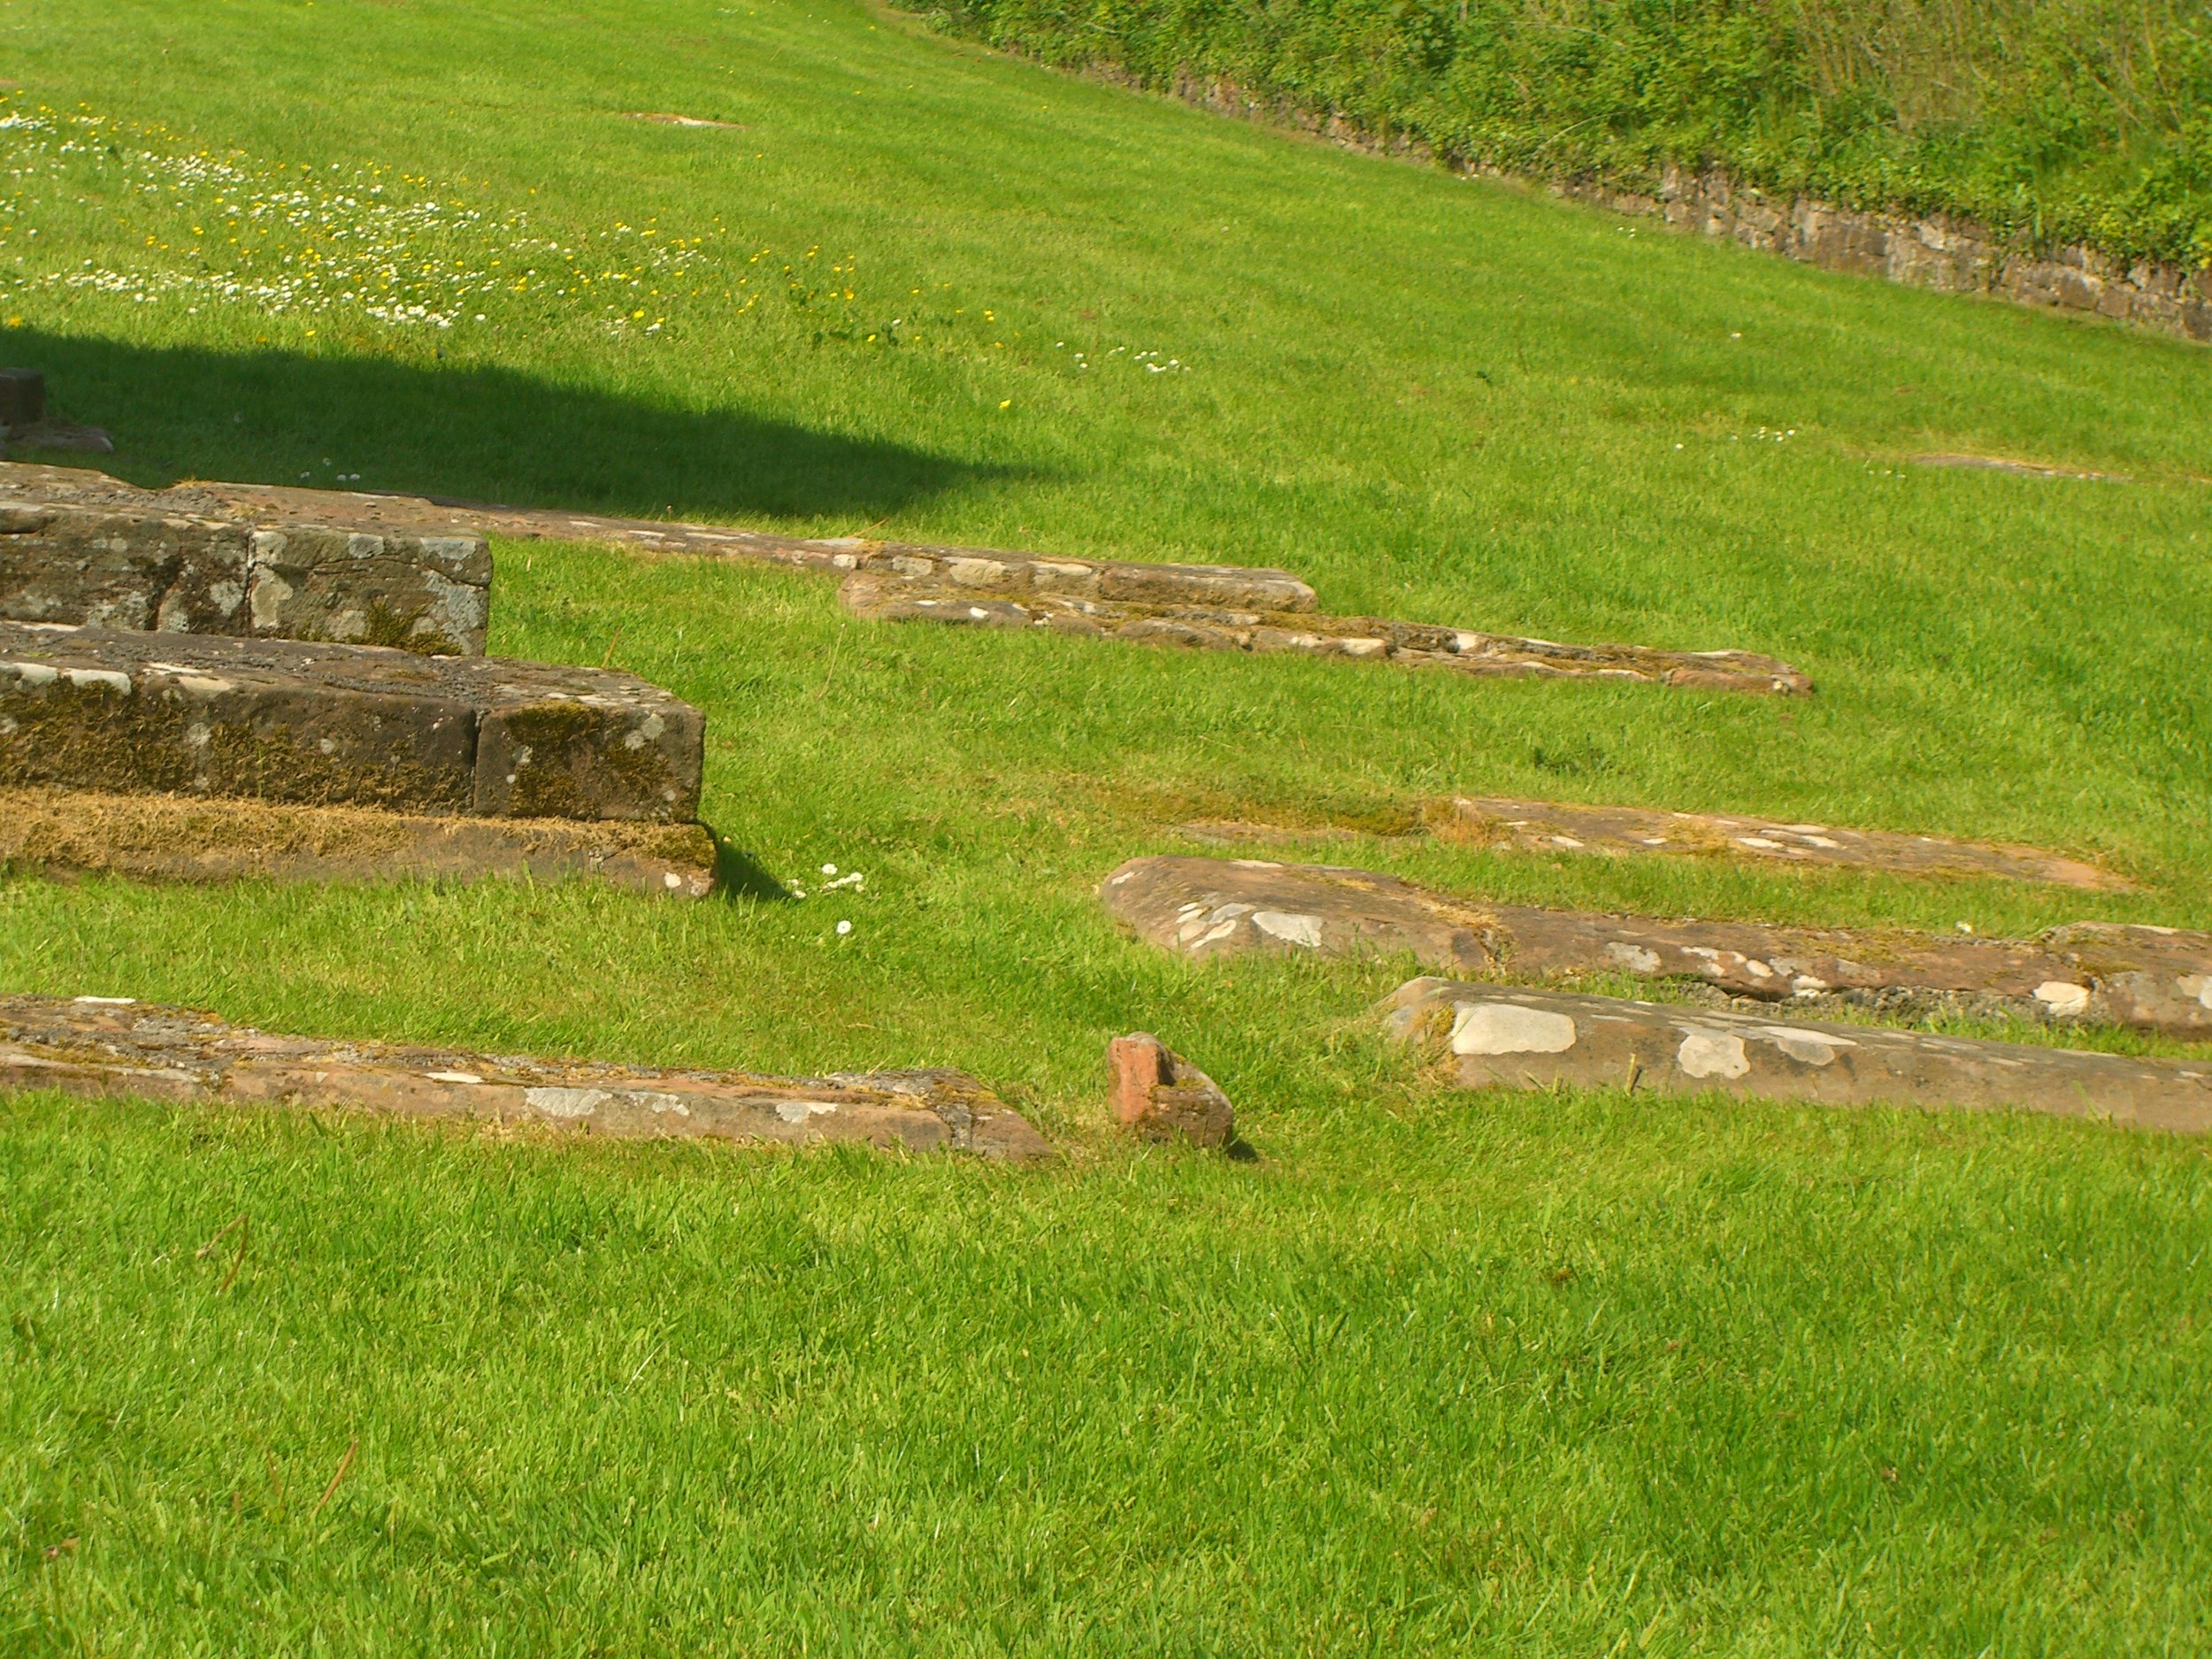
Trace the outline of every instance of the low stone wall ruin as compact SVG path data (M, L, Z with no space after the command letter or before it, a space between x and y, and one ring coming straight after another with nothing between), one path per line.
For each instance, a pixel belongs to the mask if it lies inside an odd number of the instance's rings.
M1625 213L1658 216L1673 227L1817 265L1952 294L1980 295L2102 317L2193 341L2212 342L2212 267L2193 272L2147 260L2124 265L2086 247L2073 246L2039 254L1994 238L1976 224L1939 215L1924 217L1847 208L1807 198L1780 199L1732 182L1723 174L1669 169L1655 194L1629 191L1595 182L1559 185L1558 193Z
M488 544L481 534L390 533L322 516L265 521L180 510L161 493L114 484L106 501L34 495L0 479L0 619L182 634L314 640L397 647L431 655L482 655L485 647L492 566Z
M704 722L697 710L656 686L617 671L480 657L426 657L386 648L231 639L0 622L0 787L45 785L124 793L163 793L481 817L687 822L697 816Z
M0 995L0 1091L34 1089L235 1108L365 1110L409 1118L537 1125L566 1132L630 1139L687 1138L788 1145L858 1141L912 1153L954 1151L1020 1164L1050 1158L1050 1148L1034 1127L973 1078L946 1069L787 1079L738 1071L640 1067L273 1034L227 1024L199 1010L138 1003L130 998Z

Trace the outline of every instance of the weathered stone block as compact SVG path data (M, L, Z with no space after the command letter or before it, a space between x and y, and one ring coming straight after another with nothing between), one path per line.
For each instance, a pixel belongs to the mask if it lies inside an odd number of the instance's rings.
M674 1071L265 1034L188 1010L136 1004L128 999L0 996L0 1087L290 1109L363 1109L415 1118L536 1124L561 1130L629 1138L698 1137L759 1143L865 1142L916 1152L954 1150L1015 1162L1049 1158L1050 1149L1034 1128L972 1077L944 1070L793 1079L729 1071Z
M1110 1041L1108 1058L1114 1075L1113 1107L1118 1122L1143 1138L1155 1141L1186 1140L1201 1148L1225 1147L1235 1139L1232 1103L1211 1079L1148 1033L1139 1033Z
M385 645L435 654L482 655L488 617L492 561L481 535L391 533L303 524L271 528L192 514L88 503L0 500L0 618L119 628Z
M1405 983L1384 1005L1385 1029L1399 1039L1427 1042L1448 1056L1462 1087L1628 1088L1678 1095L1713 1093L1835 1106L1891 1105L1935 1108L2010 1109L2180 1133L2212 1132L2212 1062L2156 1059L1961 1039L1868 1025L1776 1021L1770 1018L1614 998L1465 984L1425 977Z
M83 629L0 622L0 786L46 784L127 793L154 791L495 817L685 820L696 818L703 731L699 711L658 688L622 672L474 657L428 657L383 648Z

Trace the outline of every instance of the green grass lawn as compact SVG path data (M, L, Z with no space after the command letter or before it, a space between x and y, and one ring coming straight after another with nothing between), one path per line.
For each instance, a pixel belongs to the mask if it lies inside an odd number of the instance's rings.
M0 357L46 370L57 413L113 429L126 475L315 481L1051 551L1291 565L1328 606L1550 637L1771 650L1816 677L1809 702L1454 677L852 622L816 578L577 548L499 547L493 649L634 670L708 710L707 820L774 879L814 892L824 863L866 872L864 895L657 904L588 887L180 888L0 879L0 987L186 1002L271 1028L783 1071L952 1064L993 1081L1067 1152L1056 1170L466 1136L340 1117L289 1122L27 1095L0 1110L0 1646L23 1653L2190 1653L2211 1647L2212 1171L2202 1146L2051 1121L1447 1092L1362 1018L1407 964L1179 964L1116 937L1090 895L1100 875L1198 815L1377 825L1453 789L1720 810L2037 843L2101 858L2141 883L2132 895L1487 855L1412 841L1328 849L1465 892L1687 914L2013 930L2089 916L2212 926L2212 354L2161 339L1824 274L1502 188L1356 157L956 48L845 4L0 4ZM1257 1163L1127 1148L1104 1131L1104 1040L1152 1028L1224 1081ZM1973 449L2130 473L2125 486L1911 468L1925 449Z

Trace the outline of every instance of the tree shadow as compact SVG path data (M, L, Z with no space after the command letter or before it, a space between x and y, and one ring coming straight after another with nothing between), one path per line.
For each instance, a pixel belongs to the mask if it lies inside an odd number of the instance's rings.
M544 380L498 366L257 349L235 353L196 347L157 348L19 328L0 336L5 363L43 371L53 417L100 426L115 436L116 453L96 458L100 469L149 486L196 477L241 482L349 487L656 518L826 520L854 529L957 488L1016 475L1021 469L978 465L892 443L837 435L732 410L687 411ZM71 456L40 453L36 458L68 465Z

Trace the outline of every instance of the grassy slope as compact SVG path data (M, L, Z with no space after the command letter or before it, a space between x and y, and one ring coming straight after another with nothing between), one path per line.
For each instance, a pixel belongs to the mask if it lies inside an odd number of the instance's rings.
M134 477L365 474L368 484L1079 551L1291 564L1332 605L1546 634L1777 649L1822 681L1807 705L1455 680L853 625L811 580L568 549L503 549L495 649L634 668L710 710L709 819L778 877L863 867L864 899L659 907L574 890L171 890L0 883L0 977L13 987L181 999L270 1025L792 1069L930 1060L999 1080L1075 1152L1064 1173L465 1141L359 1124L279 1125L38 1100L0 1105L0 1261L16 1335L0 1352L0 1571L12 1645L156 1650L311 1645L562 1651L837 1647L989 1651L1399 1648L1470 1639L1527 1650L2129 1650L2204 1642L2205 1155L2069 1125L1448 1096L1371 1042L1356 1018L1391 968L1179 967L1112 938L1087 895L1098 875L1196 810L1374 817L1449 787L1724 808L2030 840L2103 854L2145 879L2134 899L1507 859L1380 843L1359 855L1470 889L1685 912L2014 927L2097 913L2208 925L2206 490L2211 357L2170 343L1834 278L1279 137L925 42L849 10L636 4L608 18L465 6L0 4L0 76L269 161L387 165L574 241L622 223L708 239L659 335L610 333L580 302L504 294L445 334L29 290L5 301L66 413L115 427ZM1095 1138L1102 1041L1153 1026L1229 1083L1263 1166L1129 1154ZM0 273L140 261L145 227L27 185ZM2135 472L2131 488L1902 470L1900 455L1971 447ZM235 1287L190 1250L242 1210L255 1231ZM738 134L623 122L625 109L677 109L745 123ZM802 310L773 273L851 264ZM1194 365L1153 376L1107 355L1118 344ZM354 1436L355 1470L319 1515L312 1502Z

